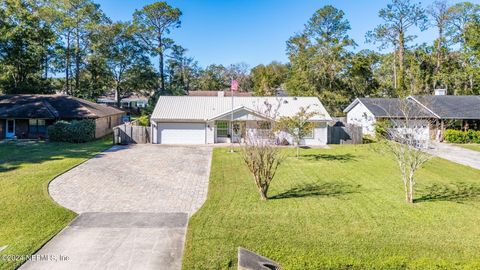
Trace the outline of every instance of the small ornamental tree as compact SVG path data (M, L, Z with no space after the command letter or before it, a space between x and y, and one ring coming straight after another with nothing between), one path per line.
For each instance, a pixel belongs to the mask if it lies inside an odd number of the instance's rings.
M296 148L296 156L298 159L299 151L300 141L310 134L315 127L315 123L310 121L310 119L318 114L317 112L313 111L309 111L309 106L303 107L293 116L287 117L281 117L275 126L277 131L284 131L290 134L293 138Z
M425 141L424 127L431 124L429 119L423 117L421 112L407 100L401 100L390 108L382 108L389 116L389 123L383 123L382 132L376 133L379 140L378 149L382 154L387 153L392 155L398 166L403 184L405 195L406 203L413 203L414 192L416 183L416 172L433 157L424 150L428 147L428 139ZM398 111L394 116L391 112L393 111Z
M268 192L270 185L273 180L278 168L283 162L284 158L280 148L276 146L276 139L275 132L272 128L278 111L278 106L275 110L272 105L265 102L261 110L268 120L268 125L270 128L262 130L261 132L248 132L245 143L242 147L242 153L243 159L247 167L252 174L259 193L262 200L268 200Z

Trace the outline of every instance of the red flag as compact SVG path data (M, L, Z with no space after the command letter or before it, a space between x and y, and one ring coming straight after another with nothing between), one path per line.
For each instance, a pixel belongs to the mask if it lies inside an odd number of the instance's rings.
M238 91L239 84L238 84L237 80L232 80L231 83L231 90L234 91Z

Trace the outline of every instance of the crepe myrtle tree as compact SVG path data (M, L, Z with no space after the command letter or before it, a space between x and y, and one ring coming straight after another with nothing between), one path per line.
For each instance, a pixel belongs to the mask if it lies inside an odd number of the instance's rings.
M246 134L246 140L242 147L242 157L247 167L252 174L256 187L260 195L261 200L267 200L269 187L275 176L277 170L285 158L277 144L275 130L272 128L278 115L278 110L280 105L276 106L266 102L260 105L257 111L262 112L266 119L265 123L263 123L265 128L261 130L251 131ZM280 99L277 104L281 104Z
M393 108L384 108L385 112L397 111L401 114L385 118L389 120L380 121L376 130L382 130L376 133L379 143L376 148L381 153L387 153L391 155L397 163L404 189L406 202L412 204L413 200L416 181L416 173L423 165L431 159L431 155L424 151L428 146L428 135L425 139L425 127L431 124L429 119L421 115L417 109L412 108L410 100L400 98L398 104L392 105Z
M311 133L315 127L315 123L310 121L310 119L318 114L318 112L310 110L310 106L305 107L301 107L299 111L295 115L287 117L280 117L278 121L275 126L276 131L283 131L288 133L292 136L294 143L296 147L296 157L299 158L299 148L301 140Z

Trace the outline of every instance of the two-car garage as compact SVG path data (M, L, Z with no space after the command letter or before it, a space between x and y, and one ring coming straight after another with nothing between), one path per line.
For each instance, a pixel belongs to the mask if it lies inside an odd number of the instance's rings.
M206 144L206 123L183 123L179 122L175 123L168 123L159 122L157 125L157 143L162 144Z

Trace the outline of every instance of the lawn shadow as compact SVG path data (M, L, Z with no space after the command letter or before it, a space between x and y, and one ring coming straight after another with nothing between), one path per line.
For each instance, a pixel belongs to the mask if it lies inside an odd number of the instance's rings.
M298 185L284 192L275 195L269 198L276 199L297 198L319 196L332 197L341 196L354 193L358 193L361 185L353 185L345 183L339 182L328 182L324 183L313 183Z
M452 184L448 185L442 184L437 183L426 187L419 190L419 194L423 194L420 198L414 199L414 202L442 201L448 201L461 203L467 201L472 201L480 199L480 185L471 184L471 183L460 182Z
M18 168L20 166L16 165L2 164L0 164L0 173L3 172L4 172L12 171Z
M78 144L49 142L42 142L26 143L21 141L13 143L0 145L0 150L5 152L0 155L0 173L13 171L19 168L23 165L32 164L40 164L44 162L60 160L67 158L100 158L104 156L103 152L97 153L102 150L101 146L91 143ZM110 152L119 151L129 148L127 147L113 147ZM106 143L105 148L110 147ZM93 156L96 152L97 155Z
M331 154L305 154L300 156L300 158L312 161L318 161L322 160L333 161L340 161L344 162L351 161L356 161L356 156L352 154L348 153L349 154L335 154L337 155Z

